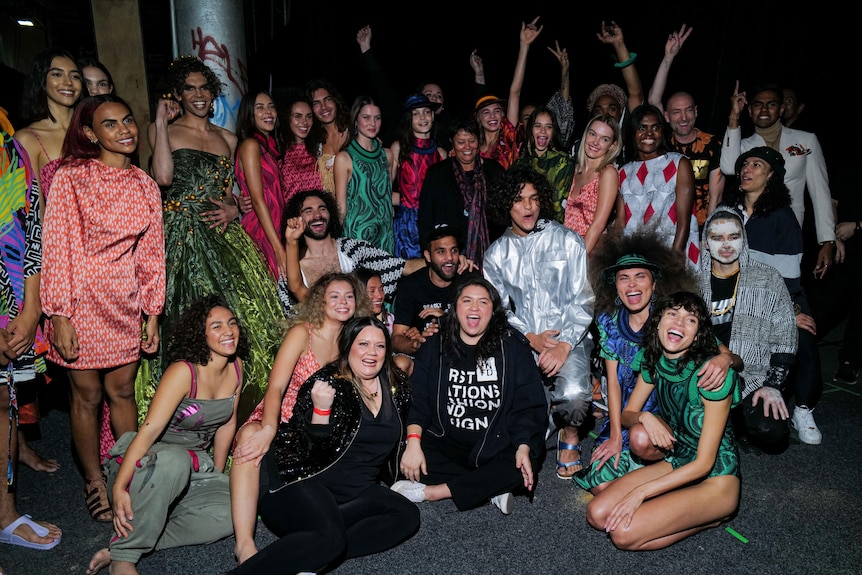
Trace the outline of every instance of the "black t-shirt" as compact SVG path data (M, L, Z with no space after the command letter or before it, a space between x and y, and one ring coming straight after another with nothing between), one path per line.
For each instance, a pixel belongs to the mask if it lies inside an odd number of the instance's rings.
M711 273L712 300L710 304L711 320L714 334L725 346L729 346L736 296L736 290L739 277L739 271L728 278L720 278Z
M474 347L458 341L460 356L455 362L448 366L446 390L447 396L447 409L449 432L451 438L465 447L472 447L487 430L501 404L502 386L501 382L502 366L498 365L497 358L492 357L477 363Z
M449 286L441 288L433 284L429 276L430 270L426 268L404 277L399 281L394 309L395 323L412 327L416 327L421 333L431 322L436 322L438 318L420 318L419 313L427 308L438 308L447 311L455 290L456 281L452 282Z

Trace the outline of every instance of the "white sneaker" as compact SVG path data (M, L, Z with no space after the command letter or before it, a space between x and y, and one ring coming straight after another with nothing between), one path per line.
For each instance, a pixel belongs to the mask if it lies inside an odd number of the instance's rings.
M407 480L398 480L391 487L392 490L400 494L412 502L417 503L425 501L425 489L426 485L421 483Z
M508 515L513 512L514 504L514 499L512 493L508 492L491 498L491 503L495 505L504 515Z
M809 409L803 406L796 406L791 419L792 426L797 430L800 442L812 445L819 445L822 440L822 435L815 422L813 416L813 408Z

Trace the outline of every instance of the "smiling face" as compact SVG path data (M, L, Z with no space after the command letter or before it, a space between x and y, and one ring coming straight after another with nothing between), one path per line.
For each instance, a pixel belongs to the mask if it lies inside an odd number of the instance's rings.
M254 106L254 116L255 128L263 134L270 134L274 129L277 116L276 106L270 97L266 94L261 93L256 96Z
M97 140L101 149L101 160L106 164L116 167L125 167L130 161L131 156L137 148L139 130L131 111L123 104L116 102L107 102L100 105L95 111L93 117L93 128L83 127L84 134L91 140Z
M665 117L676 139L688 144L688 138L692 133L695 127L695 121L697 117L697 108L692 98L687 95L677 95L672 97L668 100L665 113Z
M646 113L638 124L635 131L635 142L638 153L641 160L651 159L658 156L663 134L663 124L661 119L655 113Z
M666 357L672 359L678 358L686 352L695 341L698 332L699 322L697 315L681 307L665 309L660 319L658 329L658 336Z
M655 282L651 271L645 268L630 268L617 271L615 284L618 297L631 314L635 314L645 309L650 305L652 296L655 288Z
M353 286L348 282L340 280L336 280L329 283L326 288L324 295L324 317L328 319L344 323L353 316L355 311L355 297Z
M366 290L370 301L370 305L373 315L378 316L382 311L385 298L385 293L383 284L381 278L377 276L370 277L366 283Z
M478 112L477 119L483 129L489 132L495 132L500 129L503 116L503 107L498 103L494 103L481 108Z
M452 236L446 236L431 242L429 248L423 251L424 257L428 265L431 281L437 285L447 285L456 277L460 253L456 238Z
M289 128L297 142L303 140L307 137L313 122L313 114L311 106L306 102L302 101L294 102L291 108L289 118Z
M484 287L477 285L471 285L464 288L458 298L455 311L459 326L459 334L462 341L469 345L476 345L487 330L493 315L493 304L491 296Z
M312 239L321 240L329 236L330 232L330 221L331 215L324 201L318 197L314 196L309 196L304 200L300 209L300 216L304 221L306 225L304 235Z
M428 83L421 87L420 92L426 96L431 102L440 104L441 106L438 111L442 111L444 100L443 92L440 86L434 83Z
M377 137L381 127L382 115L379 107L372 104L365 104L359 111L356 122L356 128L359 134L369 139L373 139Z
M106 74L99 68L95 66L85 66L82 71L88 93L91 96L109 94L113 92L113 88Z
M81 73L73 60L63 56L58 56L53 58L45 79L45 88L48 100L65 107L74 107L81 95L83 88Z
M532 134L534 141L534 146L537 153L541 155L549 149L554 135L554 126L550 114L543 112L537 115L532 126Z
M781 113L783 112L782 94L774 90L763 90L754 95L749 105L749 113L752 121L757 128L769 128L779 121Z
M205 335L206 341L212 355L218 355L224 357L230 357L236 354L239 343L240 332L238 320L230 310L220 305L210 310L206 320Z
M416 138L425 139L429 137L433 126L435 114L430 108L416 108L411 111L411 128Z
M351 346L348 357L348 365L355 376L364 382L370 382L376 379L383 367L387 349L386 342L386 334L376 326L367 326L358 333Z
M739 222L732 218L719 218L710 222L707 232L707 247L712 259L726 266L736 263L738 269L738 262L743 246L743 231Z
M312 110L316 119L323 124L330 124L336 120L337 110L337 103L328 90L324 88L319 88L312 93Z
M525 236L534 229L538 221L540 213L540 201L539 194L532 183L525 183L522 188L519 194L515 199L510 211L510 217L512 224L512 230L516 235Z
M212 89L204 74L200 72L191 72L186 78L180 94L180 102L185 112L200 118L208 118L211 106L214 100Z
M596 120L591 123L584 139L584 152L586 157L592 159L599 159L608 154L617 143L613 128L603 121Z
M478 139L475 135L468 131L460 130L453 136L453 147L456 159L466 171L472 170L475 165L476 157L479 145Z

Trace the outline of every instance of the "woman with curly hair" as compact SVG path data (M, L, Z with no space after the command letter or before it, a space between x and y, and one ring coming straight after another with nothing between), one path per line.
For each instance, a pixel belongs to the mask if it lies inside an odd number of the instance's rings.
M717 526L737 510L740 498L739 456L729 417L731 407L742 400L736 374L730 371L718 388L711 391L698 387L698 372L708 359L718 354L717 339L712 331L709 311L698 293L676 292L658 301L644 329L642 349L634 363L634 369L640 372L636 386L622 414L622 423L630 429L630 444L660 449L664 454L663 459L630 472L613 481L587 505L587 520L592 527L607 532L615 547L626 550L653 550L667 547L704 529ZM654 391L657 397L660 415L642 409Z
M279 424L290 419L300 386L312 373L336 358L338 338L344 322L356 315L370 315L370 308L364 285L352 274L328 273L314 283L287 323L287 328L270 375L265 396L237 433L231 470L231 484L233 519L236 538L235 555L240 565L257 552L254 537L257 513L259 474L259 467L272 442Z
M163 214L166 244L166 299L161 331L163 339L170 340L182 310L192 302L210 293L222 294L246 329L250 352L246 366L246 376L240 398L239 417L241 422L263 397L269 371L281 338L278 320L285 316L278 299L275 281L257 245L237 220L239 214L233 194L236 135L211 122L215 101L222 91L222 84L214 72L196 56L182 56L171 62L166 79L169 92L157 104L155 121L149 126L148 137L153 151L151 173L163 190ZM169 366L160 354L144 365L136 383L139 417L143 416L161 372Z
M105 465L111 487L115 534L108 548L98 551L89 562L87 573L93 574L110 564L112 573L137 573L136 565L142 555L157 549L212 543L232 534L229 481L224 471L236 425L238 399L243 377L243 357L248 351L243 329L235 315L221 296L209 295L193 303L184 311L179 326L173 333L166 355L170 362L160 382L143 424L138 432L127 432L115 444Z
M751 259L775 267L783 277L794 305L798 335L797 360L789 381L795 405L791 422L798 432L800 441L807 444L821 444L822 436L813 418L813 410L819 400L823 387L820 356L817 340L817 328L801 280L801 263L803 252L803 237L801 228L791 207L791 194L785 183L785 162L783 156L772 148L762 146L753 148L740 155L735 164L739 185L727 195L726 203L740 209L745 215L745 229Z
M601 378L607 413L595 442L589 466L577 473L573 479L576 485L597 495L613 480L642 465L644 460L654 461L664 456L657 450L642 453L634 459L629 448L629 430L622 425L621 416L635 387L637 375L633 368L634 360L641 347L641 338L655 302L671 291L697 291L697 278L683 261L655 234L643 229L630 236L610 236L593 255L590 268L591 281L596 297L596 325L598 333L598 355L603 364ZM709 389L721 385L733 360L730 351L708 361L699 374L698 386ZM658 409L657 399L653 393L641 410L656 413Z
M505 515L513 511L512 490L532 490L540 456L543 450L548 408L540 373L525 337L510 326L497 290L485 278L473 277L459 284L452 301L452 312L444 316L442 329L420 347L411 379L413 398L407 422L407 445L399 467L406 479L396 482L391 488L414 502L433 501L451 498L459 510L467 510L491 502Z

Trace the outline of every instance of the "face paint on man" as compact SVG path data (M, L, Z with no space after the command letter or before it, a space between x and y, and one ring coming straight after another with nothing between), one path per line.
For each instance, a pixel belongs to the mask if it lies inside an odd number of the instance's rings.
M738 260L743 246L743 240L742 229L740 225L736 220L730 219L719 219L710 223L707 234L707 244L711 257L723 264L730 264Z

